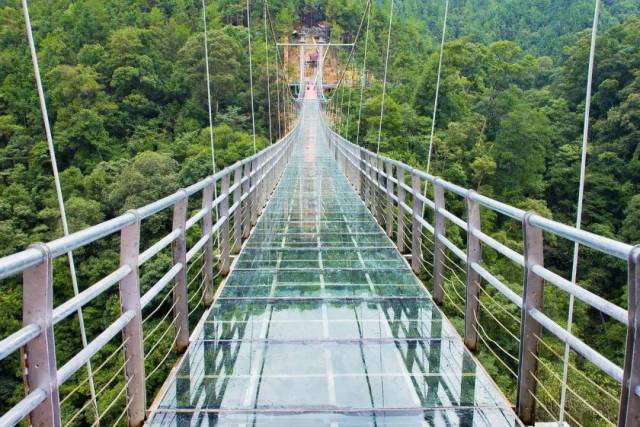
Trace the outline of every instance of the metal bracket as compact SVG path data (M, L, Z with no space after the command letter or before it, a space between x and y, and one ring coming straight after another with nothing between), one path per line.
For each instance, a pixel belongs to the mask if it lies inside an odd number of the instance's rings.
M535 420L536 402L534 397L536 393L537 382L535 378L538 368L538 338L542 332L542 327L529 313L529 309L542 310L543 300L544 280L535 274L532 270L533 265L543 265L543 231L530 223L530 217L535 214L529 212L524 215L523 222L525 274L523 297L523 304L521 317L520 348L517 387L517 395L516 410L519 417L524 424L532 424Z
M43 261L36 265L23 271L23 325L36 324L40 329L40 334L26 345L24 350L26 367L24 372L30 393L37 389L45 391L48 397L32 411L30 416L31 426L53 426L57 427L61 425L59 392L58 387L56 358L52 316L53 310L53 290L52 255L48 245L40 243L29 246L43 252Z

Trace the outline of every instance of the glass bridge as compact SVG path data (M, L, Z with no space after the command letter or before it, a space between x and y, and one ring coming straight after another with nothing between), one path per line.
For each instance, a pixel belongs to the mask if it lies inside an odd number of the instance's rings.
M243 249L216 300L199 325L184 357L172 374L152 408L147 425L154 426L353 426L520 426L507 401L464 346L460 338L351 187L331 156L317 101L304 102L300 138L281 181Z

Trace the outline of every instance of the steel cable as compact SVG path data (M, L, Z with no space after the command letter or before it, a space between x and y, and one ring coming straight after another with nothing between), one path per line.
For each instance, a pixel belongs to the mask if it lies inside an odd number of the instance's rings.
M153 376L157 371L164 363L168 357L172 352L173 347L174 347L181 330L181 328L178 328L178 329L173 340L171 346L170 344L169 349L165 354L163 358L149 374L145 376L145 380L147 380Z
M59 173L50 123L44 90L42 83L37 52L35 45L27 0L22 0L22 6L28 40L40 106L52 169L56 194L64 236L70 235L61 183ZM99 418L97 400L91 363L89 359L85 365L89 381L90 395L96 418ZM68 251L67 255L73 291L76 297L79 293L79 289L74 259L72 251ZM77 312L83 349L87 348L88 344L82 308L78 308Z
M592 85L595 59L595 55L600 8L601 3L600 0L595 0L594 13L592 25L591 37L586 88L581 154L580 174L576 218L576 228L581 230L582 220L582 214L584 195L584 189L586 178L586 166L589 132ZM561 389L561 398L559 418L561 424L563 421L566 395L566 383L568 372L568 366L570 346L565 342L563 366L563 381ZM576 240L574 247L572 263L572 268L571 283L575 286L577 282L577 273L579 253L579 244ZM572 332L574 301L574 296L572 292L569 296L569 304L566 329L568 333Z
M148 352L145 352L144 358L145 362L151 354L157 349L163 339L176 323L178 317L174 317L160 337L154 344ZM179 330L180 332L180 328L178 328L178 332L176 334L176 338L178 335ZM146 377L147 379L150 375Z

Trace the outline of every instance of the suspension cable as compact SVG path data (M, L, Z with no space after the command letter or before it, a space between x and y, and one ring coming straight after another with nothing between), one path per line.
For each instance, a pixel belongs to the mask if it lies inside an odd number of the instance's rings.
M365 14L369 15L370 8L372 3L371 0L368 0L367 4L364 11L355 37L354 42L349 55L345 66L340 75L340 77L336 86L336 91L339 89L345 76L347 69L350 64L355 52L355 48L357 44L361 31L364 25L365 18ZM368 33L368 21L367 19L367 35Z
M287 106L290 101L291 94L288 89L288 76L287 74L285 80L282 84L282 99L283 121L284 133L286 133L288 129L288 123ZM276 60L277 76L279 76L279 56L282 55L282 64L283 70L285 67L284 49L282 54L278 46L277 38L274 27L273 22L269 8L267 6L267 16L274 44L276 51ZM290 95L287 98L287 92ZM277 96L280 96L279 92Z
M211 96L211 87L209 66L208 43L208 36L207 21L205 0L202 0L202 9L204 41L205 66L207 89L208 108L209 130L210 147L211 153L212 175L216 175L216 168L215 153L213 129L212 103ZM213 185L214 193L214 200L217 199L217 185ZM219 219L218 206L215 207L216 221Z
M265 47L266 69L267 80L266 83L267 87L268 109L269 135L269 140L271 145L273 143L272 128L271 105L270 82L269 59L268 41L267 26L267 0L263 0L264 16L264 25Z
M279 50L277 44L277 39L275 38L275 34L273 34L274 40L274 44L276 51L275 59L276 71L276 97L277 111L278 133L278 140L282 138L282 132L281 113L280 94L281 88L280 75L279 54ZM265 19L269 21L270 25L271 32L274 33L273 28L271 24L270 16L268 6L268 0L265 0Z
M448 15L449 4L449 0L445 0L445 7L442 30L440 47L436 81L436 85L434 97L434 103L432 115L432 121L431 125L428 152L426 172L428 175L430 172L433 143L434 138L438 104L439 98L439 94L444 47L446 36L446 27ZM426 197L427 195L428 181L426 181L423 192L423 196ZM426 206L424 203L422 209L422 215L424 218Z
M369 8L367 15L367 20L365 38L365 44L363 60L363 67L361 75L361 80L360 95L358 117L357 126L356 141L356 145L359 145L359 141L361 125L362 107L363 102L364 90L366 82L366 67L367 63L368 41L369 36L370 16L371 9Z
M345 89L343 85L341 89L340 104L340 113L338 117L339 122L338 124L339 128L338 132L342 135L343 123L343 111L344 95Z
M347 107L347 115L346 128L345 137L348 141L349 139L349 131L350 121L351 107L351 103L353 88L353 65L352 67L352 72L350 80L349 89L349 93Z
M280 96L281 86L280 79L279 62L277 54L275 57L276 67L276 106L277 112L278 134L278 139L282 139L282 129L281 116L280 118L281 112Z
M576 228L581 229L584 194L584 190L586 175L586 162L589 134L590 114L592 87L598 24L601 4L600 0L595 0L594 12L591 35L587 82L586 87L582 142L579 186L576 219ZM568 374L569 353L570 349L569 345L565 343L563 362L563 373L561 389L559 420L560 424L563 424L565 414L566 394ZM579 243L575 241L573 254L571 282L574 287L577 282L577 272L579 253ZM571 334L573 321L574 301L573 293L569 297L569 304L566 330Z
M248 35L248 42L249 64L250 89L251 107L252 127L253 149L253 154L257 153L256 144L256 136L255 119L254 100L253 81L252 58L251 35L250 10L250 0L246 0L247 29Z
M45 96L41 78L40 70L38 60L29 13L27 0L22 0L22 5L31 57L33 66L39 100L44 126L53 174L55 187L63 231L64 236L69 236L69 230L65 206L55 152ZM90 360L87 360L86 365L92 405L96 419L99 420L97 401L93 374ZM74 296L78 295L79 291L74 258L71 250L67 254ZM83 349L88 346L82 309L78 307L77 312Z
M334 125L336 125L335 131L338 132L337 124L335 123L337 115L337 98L334 102L334 97L337 96L337 92L342 89L342 84L347 70L355 53L355 49L365 21L365 16L367 16L367 36L368 38L369 14L372 2L368 0L367 4L364 11L352 46L345 66L340 74L338 81L332 94L328 101L329 107L329 112L332 106L335 114L332 121Z
M387 39L387 48L385 60L384 74L382 95L381 104L377 144L376 154L378 154L380 148L382 127L384 112L385 101L387 80L388 72L388 64L390 49L390 45L392 26L393 12L394 0L391 0L390 7L390 12L388 32Z
M449 0L445 0L445 8L443 22L441 39L437 72L435 93L434 100L434 106L432 116L432 120L430 133L428 153L426 172L428 175L430 171L433 142L435 129L439 94L444 47L446 35L446 27L448 15ZM426 186L425 191L426 193Z

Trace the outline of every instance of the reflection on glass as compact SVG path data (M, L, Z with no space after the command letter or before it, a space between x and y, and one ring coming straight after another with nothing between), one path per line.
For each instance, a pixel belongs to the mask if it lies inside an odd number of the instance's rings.
M291 426L509 426L518 425L505 399L481 370L405 262L338 169L320 127L317 105L305 105L302 135L278 188L247 242L223 288L171 380L148 424L162 426L216 425Z

